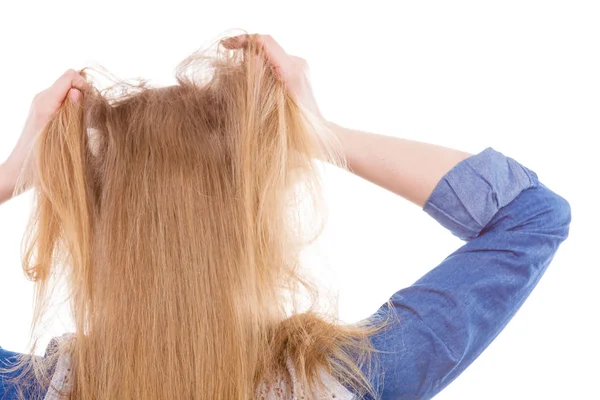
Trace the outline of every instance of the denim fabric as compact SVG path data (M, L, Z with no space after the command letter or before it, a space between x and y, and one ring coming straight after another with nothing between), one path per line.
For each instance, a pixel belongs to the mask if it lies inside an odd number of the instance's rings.
M8 387L6 382L9 377L17 376L19 374L15 373L8 376L4 376L3 374L0 374L0 400L16 398L15 390ZM11 364L15 361L14 357L18 354L13 352L5 350L0 346L0 366L5 367L11 366Z
M18 376L22 370L18 370L10 374L5 375L0 372L0 400L10 400L17 399L17 392L13 385L8 384L8 378ZM6 350L0 347L0 365L3 367L8 367L13 366L16 361L16 357L19 353ZM29 388L22 387L23 392L27 398L43 398L44 394L41 389L33 379L33 377L29 377L31 384ZM52 368L49 372L52 373Z
M380 393L383 400L418 399L430 399L449 384L476 359L508 323L534 288L551 261L561 242L567 238L571 216L569 203L542 184L534 172L490 147L458 164L441 179L422 209L454 235L466 242L411 286L398 291L391 298L391 309L386 303L374 314L377 318L389 315L396 317L388 327L373 338L374 346L385 353L379 354L379 373L374 375L373 383ZM15 354L0 349L0 362ZM0 400L4 393L0 376ZM10 391L5 399L12 399Z
M515 314L532 291L553 258L559 246L568 236L571 215L569 203L540 182L536 173L490 147L459 163L441 179L422 209L465 243L412 285L393 294L391 298L391 308L386 304L382 305L375 315L382 318L391 313L395 317L387 328L373 338L374 346L385 353L379 355L380 370L372 380L383 400L416 399L431 399L462 373L496 337Z

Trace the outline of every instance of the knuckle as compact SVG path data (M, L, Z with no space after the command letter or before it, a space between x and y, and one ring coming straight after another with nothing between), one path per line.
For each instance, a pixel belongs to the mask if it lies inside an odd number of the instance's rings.
M72 69L67 69L69 70L66 70L62 77L64 79L69 79L71 80L76 79L79 74L76 70Z
M297 67L301 67L304 68L308 66L308 61L303 58L296 56L292 56L294 63Z

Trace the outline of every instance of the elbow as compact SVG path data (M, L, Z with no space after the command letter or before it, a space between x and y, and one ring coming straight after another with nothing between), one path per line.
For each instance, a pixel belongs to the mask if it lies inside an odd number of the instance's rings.
M557 198L556 214L556 218L559 223L564 226L569 226L571 222L571 208L570 204L566 199L562 197L557 195L558 199Z
M555 220L557 224L563 231L564 239L568 237L571 220L571 208L570 204L566 199L562 197L557 195L558 198L555 213Z
M559 236L564 240L568 237L571 220L571 206L568 200L552 191L542 184L541 185L546 192L544 203L543 212L540 216L540 227L547 231L547 230Z

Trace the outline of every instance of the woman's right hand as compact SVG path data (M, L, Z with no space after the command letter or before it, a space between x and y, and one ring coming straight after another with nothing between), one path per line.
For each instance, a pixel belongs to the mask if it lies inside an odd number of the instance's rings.
M77 70L69 69L48 88L35 96L31 104L28 116L18 142L8 158L0 167L0 204L10 198L13 194L17 180L33 147L35 141L53 115L57 112L67 97L75 104L82 95L82 91L89 85L84 78Z
M283 81L290 93L298 103L305 107L324 122L325 120L321 113L314 96L313 91L308 78L308 65L305 59L288 54L270 35L247 34L227 38L221 42L227 49L235 49L244 48L250 38L257 40L261 43L267 57L276 72L277 76Z

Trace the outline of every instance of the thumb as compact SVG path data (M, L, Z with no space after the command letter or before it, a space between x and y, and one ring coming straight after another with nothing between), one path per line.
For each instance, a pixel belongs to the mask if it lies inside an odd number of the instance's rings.
M69 90L68 96L72 103L75 104L78 102L81 96L81 92L77 89L73 88Z

